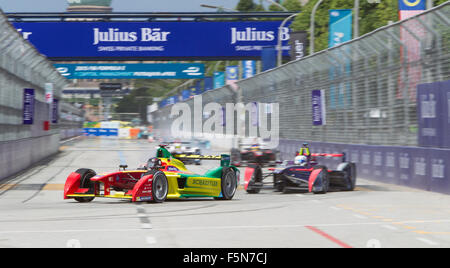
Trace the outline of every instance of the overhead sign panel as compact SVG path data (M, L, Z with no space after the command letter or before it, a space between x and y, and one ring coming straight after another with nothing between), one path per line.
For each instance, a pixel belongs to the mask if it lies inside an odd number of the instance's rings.
M18 22L12 23L41 53L52 59L97 59L126 58L130 59L155 58L173 59L194 58L216 59L225 58L259 58L263 47L277 46L278 31L282 21L238 21L234 22ZM289 56L289 47L288 42L290 37L289 22L281 31L281 36L283 43L284 56Z
M189 64L180 63L168 64L160 64L154 63L156 64L55 64L55 68L64 76L69 79L183 79L204 78L204 64L195 63Z

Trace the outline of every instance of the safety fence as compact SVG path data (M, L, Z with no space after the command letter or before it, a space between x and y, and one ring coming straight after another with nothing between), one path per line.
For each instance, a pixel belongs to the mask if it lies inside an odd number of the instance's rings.
M418 15L387 26L345 43L238 82L239 91L228 86L202 94L203 107L210 102L216 102L223 106L227 103L279 103L279 139L299 139L311 141L352 144L418 146L418 127L416 89L419 84L450 79L450 3L448 2ZM170 134L170 127L174 118L169 117L172 106L167 106L153 113L156 129L166 136ZM322 122L313 125L313 117L318 116L313 112L312 91L323 90L325 104ZM208 115L195 118L192 112L192 126L196 120L208 121ZM194 110L192 99L185 102Z
M348 159L356 163L360 177L450 194L450 149L419 148L419 122L424 113L423 108L434 110L436 102L433 98L444 94L427 95L419 112L417 87L422 84L450 80L450 1L416 16L384 27L356 39L238 82L236 87L228 86L201 94L203 107L212 101L224 107L228 103L260 104L274 103L279 104L278 122L280 159L292 160L304 141L309 142L314 152L346 152ZM181 132L170 130L175 120L182 116L170 116L173 106L167 106L153 113L156 135L163 137L175 136ZM233 135L227 139L212 139L212 145L224 150L236 145L241 136ZM203 124L213 115L191 112L192 130L195 124ZM195 98L184 102L194 111ZM325 163L331 167L337 164L334 160L324 159ZM433 116L435 112L425 111L425 116ZM247 120L252 112L250 108L245 115Z
M0 171L0 179L4 178L19 171L44 158L57 152L59 148L60 132L69 128L74 127L73 120L60 119L53 117L57 120L52 123L52 114L60 115L69 109L61 100L59 106L48 104L45 91L46 85L53 84L53 99L60 99L62 89L67 83L65 78L60 75L50 62L29 43L23 37L8 21L6 17L0 9ZM78 114L80 110L73 107L73 113ZM81 122L77 128L81 129ZM25 124L25 120L30 121Z

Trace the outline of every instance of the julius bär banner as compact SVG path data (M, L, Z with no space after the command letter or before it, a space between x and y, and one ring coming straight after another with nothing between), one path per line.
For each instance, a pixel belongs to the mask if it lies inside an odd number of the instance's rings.
M56 59L91 58L146 58L144 57L173 59L194 58L219 59L224 58L259 58L263 47L277 45L280 21L238 21L236 22L18 22L13 24L41 53L50 58ZM289 22L281 31L281 36L283 43L284 56L289 56Z

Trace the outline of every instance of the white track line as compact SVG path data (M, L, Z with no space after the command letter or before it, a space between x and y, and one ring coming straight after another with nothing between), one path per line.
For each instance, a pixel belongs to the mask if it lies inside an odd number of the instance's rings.
M157 242L156 238L155 238L151 236L147 236L146 239L146 243L149 244L156 244Z
M383 223L378 221L376 222L364 222L342 223L333 223L329 224L325 223L296 224L290 225L281 225L239 226L205 226L183 227L161 228L156 228L151 230L156 231L162 231L166 230L177 231L193 231L198 230L202 231L207 230L225 230L229 229L233 230L238 229L269 229L292 228L301 228L306 226L323 227L348 227L357 226L372 225L377 226L386 225ZM26 230L4 231L0 231L0 234L34 233L65 233L88 232L119 232L138 231L142 231L142 229L135 229L83 229L75 230L77 229L63 230ZM418 220L402 221L398 223L405 223L403 224L412 223L422 224L429 223L450 223L450 219L446 219L444 220Z
M396 231L399 229L394 226L390 225L381 225L381 227L391 230Z
M357 214L353 214L354 217L361 219L369 219L365 216Z
M440 244L435 242L424 238L419 237L417 238L416 239L431 246L437 246Z

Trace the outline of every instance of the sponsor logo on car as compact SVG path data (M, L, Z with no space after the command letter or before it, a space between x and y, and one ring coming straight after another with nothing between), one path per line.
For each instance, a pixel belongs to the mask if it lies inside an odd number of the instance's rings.
M207 186L211 186L215 187L218 186L218 182L216 181L205 179L198 179L194 178L193 180L192 178L192 184L195 185Z

